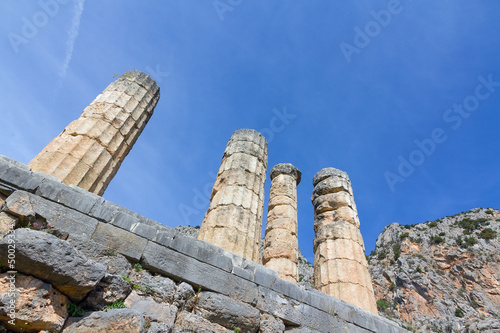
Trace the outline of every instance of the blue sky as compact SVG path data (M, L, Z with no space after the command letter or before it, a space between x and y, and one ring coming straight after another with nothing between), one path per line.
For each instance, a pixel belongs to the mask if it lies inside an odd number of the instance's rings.
M350 174L367 252L374 249L376 238L386 224L423 222L478 207L499 207L500 169L498 124L500 119L500 19L500 3L492 1L311 1L307 2L228 0L204 1L111 1L55 0L33 1L3 0L0 4L0 112L1 118L0 153L27 164L38 152L65 128L118 75L135 68L154 76L161 88L161 97L150 122L103 197L169 226L200 225L209 202L205 193L211 189L226 144L233 131L244 127L263 131L269 142L269 169L277 163L291 162L303 172L302 183L298 186L299 246L308 260L313 260L312 243L313 237L312 176L324 167L336 167ZM266 202L271 182L266 180Z

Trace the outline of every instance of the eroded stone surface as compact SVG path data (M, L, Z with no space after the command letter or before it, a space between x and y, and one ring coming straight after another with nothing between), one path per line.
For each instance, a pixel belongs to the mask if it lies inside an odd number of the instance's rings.
M34 277L21 274L17 275L12 279L13 275L9 273L2 273L0 277L0 321L10 330L16 332L37 332L44 331L57 332L61 330L68 315L66 309L68 298L49 284L42 281ZM11 300L15 305L15 318L12 325L12 318L9 317L5 307L8 309ZM17 292L12 293L10 280L15 281L15 288Z
M62 292L74 301L79 301L83 299L105 275L105 266L88 259L80 252L74 249L70 243L47 233L23 228L15 230L16 250L16 270L34 276L52 284L57 289ZM0 242L0 260L3 265L7 266L8 246L8 236Z
M90 192L102 195L149 120L159 99L159 86L147 75L136 70L127 72L109 86L86 108L78 119L70 123L59 136L54 139L29 163L33 171L40 171L60 179L63 183L76 185Z
M228 251L257 262L259 261L259 250L263 211L264 189L267 166L267 143L264 137L256 131L249 129L242 129L234 132L227 145L211 195L211 203L200 229L198 239L212 243Z
M314 190L311 199L315 210L314 269L315 288L325 293L360 307L373 313L378 314L371 280L368 270L368 266L364 252L363 240L359 231L359 221L350 181L346 173L334 168L325 168L318 172L313 179Z
M280 278L286 280L297 283L298 279L298 241L297 197L296 188L300 181L301 177L301 172L291 164L278 164L271 169L271 186L266 229L264 243L264 249L262 257L262 262L265 266L278 272Z
M144 325L145 321L143 317L139 312L129 309L113 309L111 310L94 312L83 318L76 318L67 323L62 333L82 333L86 332L99 333L121 333L125 332L130 333L142 333L144 330Z

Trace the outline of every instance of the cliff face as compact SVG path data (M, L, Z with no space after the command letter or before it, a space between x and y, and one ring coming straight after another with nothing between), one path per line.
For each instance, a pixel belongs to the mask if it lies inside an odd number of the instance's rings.
M378 307L381 314L389 318L400 322L408 328L420 332L470 332L474 331L495 332L500 331L500 237L496 237L500 230L500 214L499 210L478 208L434 221L411 225L401 225L394 223L386 227L377 239L376 248L369 256L370 271Z

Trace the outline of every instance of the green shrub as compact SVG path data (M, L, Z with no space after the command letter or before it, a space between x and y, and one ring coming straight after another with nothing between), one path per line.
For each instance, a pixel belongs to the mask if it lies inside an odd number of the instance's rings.
M126 306L123 301L122 299L121 301L117 301L110 305L105 306L105 309L115 309L126 308Z
M456 308L455 312L455 316L461 318L463 318L465 316L462 310L458 308Z
M398 237L402 240L406 238L409 237L409 232L404 232L406 233L403 233Z
M389 310L390 306L389 302L385 299L380 299L376 301L378 311L380 311L385 312L388 308Z
M466 247L475 245L476 243L477 245L477 240L473 237L468 237L466 238L465 239L465 243Z
M476 309L480 306L479 305L475 300L471 300L470 303L473 308Z
M79 317L83 316L85 312L82 308L75 304L71 302L68 302L66 306L67 312L70 317Z
M433 227L432 228L437 226L438 224L438 222L436 221L431 222L429 223L429 227Z
M465 219L456 222L455 224L464 229L463 232L465 234L470 234L474 231L480 228L489 224L488 220L484 218L481 218L473 220L469 218L465 218Z
M422 273L422 271L420 267L417 267L415 271L415 272L420 273Z
M387 254L385 251L382 251L378 253L377 258L380 260L382 260L386 258Z
M142 272L143 270L142 265L138 263L137 262L134 266L134 269L138 272Z
M400 244L395 244L393 245L394 259L395 261L400 257L401 253L401 251Z
M440 236L431 236L429 240L431 244L439 244L444 243L445 239L444 239Z
M447 234L444 232L442 232L438 235L440 236L444 236Z
M490 215L494 215L494 212L491 210L486 210L485 213Z
M395 291L396 289L396 285L392 282L391 282L389 287L389 291Z
M420 244L421 242L422 244L423 239L419 237L419 238L416 239L415 242Z
M478 237L482 239L492 239L496 238L497 234L497 232L490 228L485 228L479 233Z

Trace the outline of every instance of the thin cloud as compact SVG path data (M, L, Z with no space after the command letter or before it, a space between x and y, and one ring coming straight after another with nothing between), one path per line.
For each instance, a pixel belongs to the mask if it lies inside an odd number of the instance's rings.
M78 35L79 31L81 17L84 9L84 4L85 0L78 0L75 4L73 17L70 28L68 31L68 39L66 43L66 47L65 58L63 64L62 64L58 74L59 78L59 81L57 86L57 90L59 90L62 84L62 82L66 76L67 72L72 56L74 48L75 41Z

